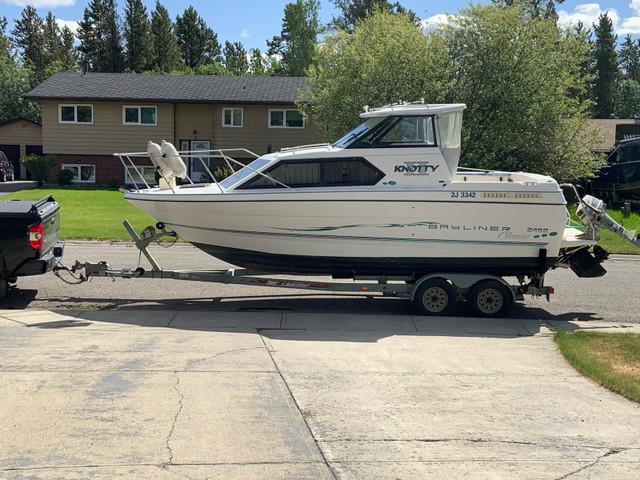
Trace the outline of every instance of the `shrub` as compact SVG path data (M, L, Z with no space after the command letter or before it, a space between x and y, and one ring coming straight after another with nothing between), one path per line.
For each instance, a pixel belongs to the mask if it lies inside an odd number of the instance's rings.
M57 178L60 186L68 186L72 185L75 173L71 170L66 168L61 170L57 173Z
M32 154L21 158L21 161L31 176L31 178L37 182L38 186L42 186L49 178L50 170L54 167L56 162L54 156L41 156Z

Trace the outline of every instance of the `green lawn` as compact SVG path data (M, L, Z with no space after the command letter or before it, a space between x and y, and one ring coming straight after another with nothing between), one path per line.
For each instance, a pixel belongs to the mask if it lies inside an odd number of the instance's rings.
M25 200L37 200L51 193L61 207L60 213L61 219L60 238L67 239L131 240L131 238L122 224L123 220L127 219L138 233L145 227L149 225L155 225L156 220L139 210L124 199L122 193L117 189L105 188L66 187L44 186L45 187L24 190L2 196L0 200L20 199Z
M578 371L606 387L635 401L640 403L640 335L629 333L608 333L588 331L580 331L569 333L562 331L555 332L554 338L562 354Z

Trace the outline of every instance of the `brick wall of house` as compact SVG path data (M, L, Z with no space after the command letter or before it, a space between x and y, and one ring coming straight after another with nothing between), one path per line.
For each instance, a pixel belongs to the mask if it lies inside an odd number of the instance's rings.
M121 186L125 184L125 170L119 158L114 156L92 155L55 154L56 163L51 172L51 178L56 182L58 172L61 170L63 165L91 165L95 166L95 185L108 185L114 181ZM140 165L151 165L149 158L135 158L133 164ZM89 185L92 183L85 183Z
M61 170L63 165L67 166L78 165L91 165L95 166L95 182L81 182L85 185L99 185L106 186L111 184L115 181L118 186L125 186L125 170L119 158L119 157L104 155L86 155L64 154L55 154L56 164L51 171L50 178L55 184L57 181L57 174ZM147 158L130 158L135 165L152 166L151 161ZM218 167L222 169L226 166L224 160L217 158L211 158L211 169ZM254 159L237 158L235 159L246 165ZM234 164L236 170L240 167Z

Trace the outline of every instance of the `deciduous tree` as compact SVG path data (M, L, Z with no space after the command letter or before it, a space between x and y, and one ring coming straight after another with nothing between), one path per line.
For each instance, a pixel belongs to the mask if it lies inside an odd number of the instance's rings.
M409 16L378 12L357 24L352 35L343 30L334 32L326 37L319 51L317 66L310 66L310 88L306 94L312 101L306 108L312 112L324 140L335 140L359 122L359 115L365 105L377 106L400 101L417 101L423 98L430 103L443 101L448 90L451 74L451 62L443 38L439 36L424 36Z
M320 26L318 15L320 5L318 0L296 0L296 3L289 3L285 5L281 35L273 37L272 41L266 41L269 48L268 55L279 55L281 59L282 69L279 73L286 76L304 76L308 68L314 61L317 38L320 31Z
M441 33L446 38L453 60L456 74L454 87L448 95L449 99L467 104L463 129L462 162L467 167L530 171L551 175L561 180L587 176L597 164L582 133L588 114L589 103L579 100L586 86L586 79L581 66L588 53L588 45L573 32L561 32L557 27L554 19L528 15L521 6L482 5L478 4L462 10Z

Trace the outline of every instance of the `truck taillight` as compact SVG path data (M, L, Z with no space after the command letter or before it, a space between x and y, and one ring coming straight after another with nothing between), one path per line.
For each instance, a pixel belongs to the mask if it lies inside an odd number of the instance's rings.
M43 225L42 223L29 227L29 244L33 249L37 250L41 250L43 246L44 240L44 230Z

